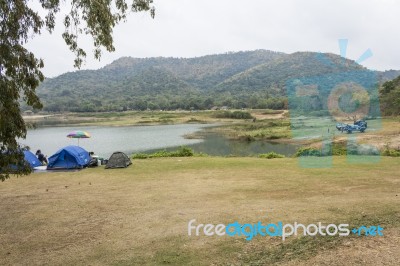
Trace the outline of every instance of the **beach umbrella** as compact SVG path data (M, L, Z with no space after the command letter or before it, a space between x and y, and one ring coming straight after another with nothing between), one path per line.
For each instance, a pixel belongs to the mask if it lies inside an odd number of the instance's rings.
M89 133L85 131L72 131L74 132L70 132L67 136L69 138L77 138L78 140L78 147L79 145L79 139L84 138L89 138L91 137Z

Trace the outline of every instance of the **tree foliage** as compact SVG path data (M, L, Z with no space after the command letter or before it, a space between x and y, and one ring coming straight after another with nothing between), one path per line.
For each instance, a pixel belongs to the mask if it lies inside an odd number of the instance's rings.
M380 89L380 100L382 113L385 115L400 115L400 76L395 79L391 81L388 81L383 84Z
M60 10L61 0L39 0L41 10L34 9L34 4L26 0L0 0L0 110L0 180L6 180L11 172L18 174L26 174L31 171L24 163L22 151L17 142L17 138L25 138L27 129L20 113L20 97L26 105L39 110L42 105L36 93L36 87L45 79L41 69L44 65L43 60L38 58L24 47L29 40L36 35L40 34L43 29L52 32L55 26L56 17ZM87 53L79 45L79 36L84 35L93 36L94 56L99 59L103 48L109 51L114 51L112 31L116 24L126 19L128 12L149 11L154 18L154 9L151 5L153 0L133 0L129 2L124 0L102 0L98 1L82 0L72 0L67 3L70 4L70 10L64 18L65 31L62 36L70 49L76 56L74 64L79 69ZM44 16L40 15L42 11L46 12ZM11 170L10 165L15 165Z

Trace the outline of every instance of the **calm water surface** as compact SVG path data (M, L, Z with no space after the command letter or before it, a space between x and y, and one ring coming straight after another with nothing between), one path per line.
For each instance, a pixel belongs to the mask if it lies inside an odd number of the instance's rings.
M79 145L89 151L93 151L102 157L107 158L115 151L121 151L128 154L139 152L151 152L155 150L166 149L172 149L184 145L189 146L196 152L202 152L211 155L225 156L230 155L241 156L245 156L269 152L272 151L289 156L295 152L296 147L289 144L276 144L259 141L248 142L229 140L221 136L214 133L205 134L204 139L185 139L184 135L193 133L215 125L193 124L185 124L181 125L132 126L124 127L106 127L102 126L74 127L52 127L29 130L26 140L19 141L30 147L33 152L40 148L45 155L51 156L59 149L68 145L78 145L78 139L70 139L66 137L69 132L76 130L83 130L91 133L91 138L79 140Z
M196 144L203 140L191 139L185 139L183 136L200 130L208 125L194 124L185 124L183 125L167 125L145 126L111 127L99 127L95 126L79 127L57 127L41 128L28 131L26 140L20 142L29 146L34 153L37 149L41 149L43 153L49 156L53 154L59 149L68 145L78 145L78 139L74 139L66 138L67 134L75 130L82 130L90 133L91 138L85 139L79 139L79 145L89 151L93 151L100 156L107 158L115 151L121 151L128 154L145 150Z

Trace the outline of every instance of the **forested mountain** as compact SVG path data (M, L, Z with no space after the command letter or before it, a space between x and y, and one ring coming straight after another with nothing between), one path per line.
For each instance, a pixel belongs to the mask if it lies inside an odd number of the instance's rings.
M253 91L264 91L272 96L285 96L284 90L285 84L288 80L305 77L310 77L319 75L336 73L340 72L363 69L364 68L353 61L345 60L337 55L329 54L322 54L307 52L298 52L267 63L251 68L228 79L217 86L217 91L227 91L239 93L249 87Z
M38 94L44 104L44 109L48 111L107 111L133 109L139 110L152 109L206 109L216 105L220 106L224 105L235 108L270 108L274 109L285 108L287 104L284 88L285 82L289 79L363 69L361 65L333 54L324 54L308 52L299 52L292 54L287 54L263 50L221 54L192 58L139 58L123 57L98 70L85 70L67 73L44 81L38 89ZM390 72L377 72L381 80L386 81L396 74L395 70Z
M263 50L255 50L257 51L245 52L229 53L217 55L211 55L193 58L150 58L142 59L126 57L119 59L101 70L110 71L117 76L125 76L134 74L155 66L160 68L167 69L173 74L195 87L201 89L211 88L228 78L236 74L258 65L278 59L286 54Z

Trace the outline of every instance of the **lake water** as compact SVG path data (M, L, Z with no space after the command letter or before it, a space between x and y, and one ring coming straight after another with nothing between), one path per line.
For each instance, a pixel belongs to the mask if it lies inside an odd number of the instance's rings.
M202 142L190 145L193 150L198 153L203 153L216 156L251 156L257 154L267 153L272 151L281 154L288 156L292 155L296 152L297 146L289 144L275 143L263 141L246 141L230 140L220 135L213 133L206 133L204 138ZM166 148L167 151L174 150L174 148ZM147 151L149 153L156 151L156 149Z
M259 154L271 152L271 151L288 156L292 155L296 152L297 146L289 144L274 143L270 142L262 141L252 141L248 142L246 141L230 140L225 138L220 135L214 134L208 134L203 142L192 145L190 146L197 152L202 152L210 155L223 156L231 155L234 156L250 156L255 154Z
M45 155L51 156L59 149L68 145L78 145L78 139L71 139L66 137L69 132L76 130L82 130L91 133L91 138L79 140L79 145L89 151L93 151L101 157L107 158L115 151L121 151L128 154L139 152L144 152L154 150L173 148L184 145L189 146L196 152L201 152L213 155L229 155L244 156L274 151L281 154L290 155L294 153L296 148L295 146L286 144L273 144L259 141L251 142L233 141L212 133L206 134L204 139L185 139L184 135L196 132L210 126L202 124L184 124L180 125L133 126L123 127L106 127L102 126L70 127L56 127L40 128L28 131L26 140L20 140L21 143L29 146L33 152L40 148Z
M79 145L89 151L93 151L100 156L107 158L115 151L121 151L128 154L151 149L157 149L195 144L203 141L196 139L184 139L183 135L192 133L198 131L207 126L199 124L185 124L181 125L167 125L145 126L111 127L99 127L95 126L79 127L56 127L40 128L28 131L26 140L20 142L29 146L34 153L37 149L41 149L43 153L49 156L53 154L59 149L68 145L78 145L78 139L74 139L66 138L67 134L75 130L81 130L89 132L92 138L83 139L79 139Z

